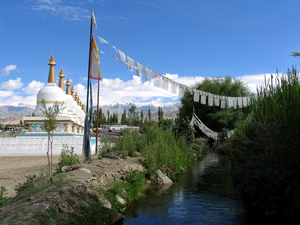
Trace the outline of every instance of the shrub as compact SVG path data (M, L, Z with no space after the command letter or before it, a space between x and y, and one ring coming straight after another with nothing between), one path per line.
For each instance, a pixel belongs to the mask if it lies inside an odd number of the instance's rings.
M64 144L61 153L61 159L60 157L59 162L56 168L56 172L59 173L61 172L61 168L64 166L68 166L77 164L78 162L78 158L77 154L74 153L74 147L71 147L71 150L69 150L68 146Z

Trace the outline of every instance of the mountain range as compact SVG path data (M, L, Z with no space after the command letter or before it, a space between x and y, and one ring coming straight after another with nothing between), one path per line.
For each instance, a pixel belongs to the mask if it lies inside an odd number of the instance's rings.
M31 115L34 110L31 106L20 103L20 104L16 106L12 105L4 105L0 106L0 122L4 124L15 124L20 122L24 116L29 114ZM101 106L102 111L106 116L108 109L111 114L117 112L120 121L121 116L126 108L127 113L131 107L130 103L117 103L113 104ZM144 118L148 117L148 113L149 107L151 112L151 117L153 120L157 120L158 107L151 103L133 103L137 106L135 111L139 113L143 110ZM179 110L181 103L165 103L161 106L164 113L164 118L175 118ZM95 105L92 109L96 109Z

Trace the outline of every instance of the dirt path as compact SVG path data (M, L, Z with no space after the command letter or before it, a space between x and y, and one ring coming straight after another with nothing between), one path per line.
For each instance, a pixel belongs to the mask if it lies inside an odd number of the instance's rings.
M40 175L42 171L48 170L47 169L48 160L47 162L47 156L0 156L0 186L4 186L8 191L8 196L12 197L16 195L14 189L18 183L22 183L26 181L26 177L23 175L34 175L32 174ZM53 168L55 168L59 161L59 155L55 155L53 158Z

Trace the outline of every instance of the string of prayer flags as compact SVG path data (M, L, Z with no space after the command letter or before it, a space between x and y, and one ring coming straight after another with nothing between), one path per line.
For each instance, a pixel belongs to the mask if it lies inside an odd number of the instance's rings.
M128 64L127 65L127 69L132 72L133 72L134 64L134 59L129 56L127 56L127 60Z
M119 59L122 63L126 63L126 57L125 53L124 53L118 49Z
M145 66L146 76L146 81L151 81L152 76L153 74L152 70L146 67Z
M233 97L221 96L199 90L194 89L185 85L178 83L172 80L153 71L146 66L144 71L144 66L140 63L136 61L136 67L134 64L134 59L127 55L127 63L126 61L126 57L125 53L117 49L111 44L101 37L97 36L101 43L105 43L110 45L119 53L119 59L113 56L104 52L100 51L103 54L109 55L113 58L118 60L123 63L127 65L127 69L132 72L134 68L137 72L137 76L142 78L143 74L146 73L146 81L151 81L153 75L154 73L154 81L153 83L155 87L161 88L174 94L176 94L178 88L178 96L183 97L186 90L187 89L194 99L194 102L199 102L204 105L208 104L208 106L215 106L223 108L234 108L234 109L246 107L251 104L251 97Z

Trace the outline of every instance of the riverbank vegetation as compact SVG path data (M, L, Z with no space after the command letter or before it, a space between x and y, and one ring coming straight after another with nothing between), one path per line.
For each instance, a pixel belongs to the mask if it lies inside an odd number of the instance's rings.
M258 90L257 100L253 101L250 108L251 112L245 120L241 122L236 130L234 138L227 140L224 146L231 159L235 178L241 186L243 195L245 196L252 208L266 215L281 216L290 217L294 220L300 221L300 156L299 152L300 148L300 94L299 75L294 67L286 75L279 76L278 74L269 82L265 81L265 86Z

